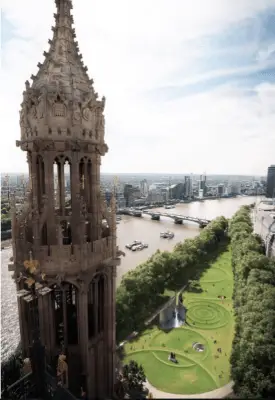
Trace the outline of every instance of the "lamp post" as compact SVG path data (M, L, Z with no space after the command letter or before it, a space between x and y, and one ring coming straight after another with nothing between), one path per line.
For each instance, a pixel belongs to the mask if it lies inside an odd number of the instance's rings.
M25 269L23 273L21 272L17 280L19 282L24 281L24 289L18 291L17 295L28 303L28 321L31 343L29 350L33 377L36 388L37 395L42 397L45 393L45 348L41 343L40 339L39 318L38 305L39 297L47 294L52 290L46 286L45 275L39 269L39 264L37 260L33 259L31 250L29 256L29 260L25 260L23 264Z

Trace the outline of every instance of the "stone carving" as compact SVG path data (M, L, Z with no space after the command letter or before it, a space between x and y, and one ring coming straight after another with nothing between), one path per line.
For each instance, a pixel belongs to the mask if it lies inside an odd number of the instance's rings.
M33 136L32 135L32 131L30 127L28 126L26 129L26 133L27 137Z
M55 149L55 144L53 140L51 141L49 141L45 143L44 142L42 146L43 150L44 151L50 151Z
M77 121L80 121L81 117L81 112L80 107L78 103L79 102L74 102L73 105L73 119Z
M22 370L24 375L28 374L32 372L31 362L29 358L25 358L23 361L23 366Z
M83 108L88 107L92 108L92 104L95 99L95 93L94 89L92 85L90 85L90 88L89 92L84 95L84 97Z
M104 129L105 125L105 118L103 114L101 113L99 117L99 127L102 129Z
M27 90L31 89L30 88L30 84L28 80L25 82L26 91Z
M80 145L76 139L75 141L71 141L71 147L72 151L79 151L81 149Z
M61 117L65 118L66 116L66 108L65 104L61 101L56 101L53 106L53 115L56 117Z
M32 102L30 110L30 114L33 119L37 119L37 106L36 108L37 102Z
M70 8L71 8L69 3L65 1L64 6L64 15L69 16L70 14Z
M23 132L21 133L25 134L26 132L26 120L25 115L23 107L20 111L20 126Z
M57 274L55 280L56 278L56 283L58 286L62 286L61 285L65 280L65 274Z
M65 47L63 43L61 44L60 45L58 49L58 54L62 57L64 57L65 53Z
M85 218L87 218L87 207L85 202L83 196L80 196L80 203L82 216Z
M29 96L27 92L25 92L27 91L23 92L23 98L21 114L22 126L25 128L27 128L28 124L28 122L27 118L28 112Z
M57 372L57 376L61 385L62 386L66 388L68 387L68 366L66 361L66 356L63 354L61 354L58 358Z
M87 107L85 109L84 107L83 114L83 118L87 121L91 120L91 116L92 116L91 110Z
M116 252L116 257L121 257L121 256L125 257L126 255L123 251L119 250L119 248L117 245Z
M46 88L42 88L41 91L41 93L38 99L38 111L37 115L39 119L43 118L45 116L46 112L47 93L47 89Z

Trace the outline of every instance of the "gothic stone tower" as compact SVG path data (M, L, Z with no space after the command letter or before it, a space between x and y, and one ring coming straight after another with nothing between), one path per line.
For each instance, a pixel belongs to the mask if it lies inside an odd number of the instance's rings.
M104 114L105 98L99 99L93 88L93 81L89 79L75 37L75 31L72 27L73 21L71 0L56 0L57 12L54 16L53 39L49 40L50 50L44 53L44 62L38 64L39 72L31 77L33 83L26 82L20 114L21 140L16 143L27 155L29 170L30 188L27 202L22 211L13 213L13 245L15 278L24 269L23 264L31 252L34 259L38 261L40 270L45 274L51 293L38 299L39 321L41 339L46 348L47 355L52 356L64 351L67 357L69 373L69 387L78 391L77 386L85 386L89 398L101 398L112 395L114 383L115 333L115 286L116 266L120 263L116 242L115 199L111 203L111 209L107 208L100 191L100 163L108 148L104 141ZM18 302L22 345L24 353L28 354L31 336L25 302L19 298ZM18 284L18 289L22 289L22 283Z

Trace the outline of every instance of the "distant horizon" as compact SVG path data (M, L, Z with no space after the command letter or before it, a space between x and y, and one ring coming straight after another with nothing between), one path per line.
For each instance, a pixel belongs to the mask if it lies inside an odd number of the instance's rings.
M213 176L217 176L221 177L226 176L232 176L251 177L262 177L267 175L267 172L262 174L246 174L238 173L240 174L222 173L224 174L216 173L196 173L198 172L192 173L182 173L176 172L178 173L166 172L114 172L100 172L101 175L128 175L126 176L133 175L139 175L143 176L147 175L172 176L170 175L176 176L180 176L201 175L206 175L206 177ZM8 176L17 175L29 175L29 173L27 172L1 172L1 175L10 175Z

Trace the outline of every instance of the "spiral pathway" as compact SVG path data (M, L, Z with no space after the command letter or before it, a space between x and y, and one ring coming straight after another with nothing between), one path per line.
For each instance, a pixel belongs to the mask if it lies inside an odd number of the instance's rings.
M136 340L126 344L126 362L132 359L143 365L148 381L147 386L155 398L222 398L232 393L232 383L228 383L230 379L230 369L229 360L234 329L233 322L232 302L233 280L231 265L231 254L228 250L221 254L214 264L208 269L200 280L201 293L185 292L183 296L186 309L186 322L184 326L167 331L156 328L147 331ZM171 353L175 354L176 362L171 362L170 357Z
M228 311L222 306L214 302L206 300L195 300L190 303L186 316L186 321L189 326L199 329L216 329L220 328L224 326L228 323L230 319L230 315Z

